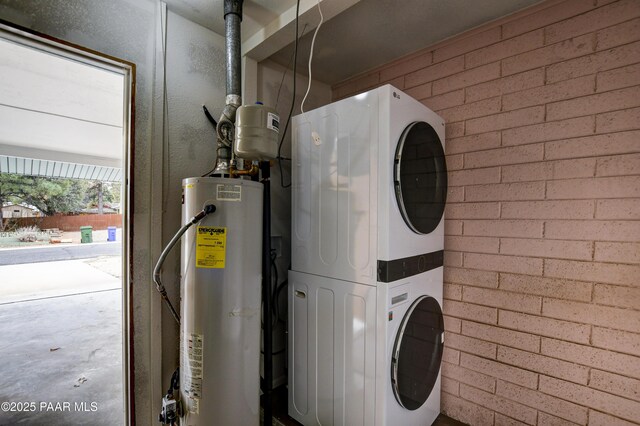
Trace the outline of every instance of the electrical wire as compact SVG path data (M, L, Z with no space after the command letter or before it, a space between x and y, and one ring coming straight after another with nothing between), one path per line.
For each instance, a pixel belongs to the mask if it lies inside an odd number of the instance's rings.
M320 21L314 33L310 49L310 54L308 64L308 83L307 90L303 99L301 103L301 113L304 114L304 105L310 91L312 80L312 63L314 48L316 37L323 22L323 16L322 11L320 5L320 0L317 0L317 5L320 16Z
M292 99L289 113L281 138L278 148L278 157L277 155L280 175L280 183L282 188L287 188L292 186L290 181L286 186L284 183L284 178L283 174L282 161L286 159L281 156L281 151L284 140L295 105L296 85L297 54L298 48L298 44L299 12L300 0L297 0L296 7L295 32L294 52L293 69L293 78Z
M285 77L291 66L292 62L294 59L294 53L296 52L292 52L290 59L284 71L283 70L281 81L278 90L276 98L276 100L274 108L277 109L279 101L279 99L281 91L284 81ZM302 38L304 35L308 24L305 23L305 24L299 37Z

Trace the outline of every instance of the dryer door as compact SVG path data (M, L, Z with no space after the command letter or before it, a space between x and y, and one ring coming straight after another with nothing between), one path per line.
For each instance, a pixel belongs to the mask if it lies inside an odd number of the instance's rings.
M409 410L415 410L421 407L428 398L436 382L439 372L444 344L443 340L444 326L442 312L438 303L434 298L425 295L417 299L408 310L400 326L393 349L391 365L391 383L396 398L401 406Z
M447 172L445 158L442 144L434 128L426 122L413 122L404 130L397 147L394 165L394 183L396 198L405 223L417 234L427 234L433 231L439 224L443 214L446 200L447 186Z

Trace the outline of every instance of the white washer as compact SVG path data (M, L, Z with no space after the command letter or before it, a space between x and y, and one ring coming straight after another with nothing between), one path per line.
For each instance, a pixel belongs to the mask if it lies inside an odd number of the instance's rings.
M446 199L447 183L444 153L444 121L426 107L394 87L388 85L326 106L293 118L292 270L289 277L289 414L303 424L368 425L429 425L439 414L440 390L439 370L443 346L442 293L442 276L444 220L442 216Z

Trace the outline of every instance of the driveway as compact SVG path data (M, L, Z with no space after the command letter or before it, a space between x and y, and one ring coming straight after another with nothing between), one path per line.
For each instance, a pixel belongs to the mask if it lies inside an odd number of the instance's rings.
M78 260L66 260L51 262L27 263L0 266L0 323L4 326L0 343L0 383L0 403L16 403L6 411L6 404L0 404L0 425L18 424L53 425L123 425L122 326L122 298L119 256L101 256ZM0 251L0 260L18 257L25 261L53 257L73 257L75 248L68 246L42 249L21 249ZM95 244L114 247L119 250L121 244ZM61 250L53 254L41 250Z

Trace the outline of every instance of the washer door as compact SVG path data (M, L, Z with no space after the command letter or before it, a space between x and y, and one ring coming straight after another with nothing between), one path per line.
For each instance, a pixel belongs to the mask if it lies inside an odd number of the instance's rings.
M394 345L391 364L391 383L396 398L401 406L409 410L416 410L422 406L431 393L439 373L444 343L443 338L444 326L441 308L436 300L429 296L421 296L411 306L402 321Z
M426 122L413 122L403 132L396 151L394 166L394 184L397 202L404 220L411 230L419 234L427 234L433 231L439 224L443 214L445 206L447 189L447 174L446 163L442 144L434 128Z

